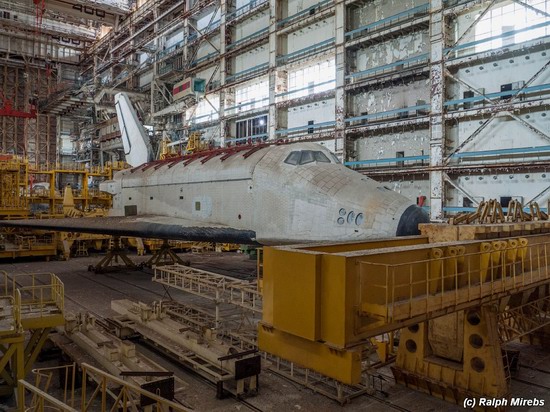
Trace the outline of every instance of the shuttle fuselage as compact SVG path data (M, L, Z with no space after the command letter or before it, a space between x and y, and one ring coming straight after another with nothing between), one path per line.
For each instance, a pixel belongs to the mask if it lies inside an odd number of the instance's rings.
M222 226L245 230L253 230L256 234L256 241L262 244L332 241L352 241L417 233L417 223L427 221L427 215L405 197L362 175L343 166L327 148L315 143L297 143L288 145L272 145L253 150L171 162L152 162L139 167L118 172L112 180L101 184L100 189L114 194L112 216L153 215L196 222L200 226Z

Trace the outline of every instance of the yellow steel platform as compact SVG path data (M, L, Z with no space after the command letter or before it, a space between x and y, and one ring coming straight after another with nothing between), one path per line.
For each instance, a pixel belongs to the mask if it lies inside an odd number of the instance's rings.
M507 341L544 330L550 323L550 233L529 236L429 244L427 236L337 245L264 247L263 276L263 318L257 335L260 349L347 384L360 384L364 364L363 353L367 350L372 338L401 329L395 375L397 381L456 402L467 396L508 396L508 361L501 351Z
M0 395L12 395L17 388L22 393L22 387L17 384L31 369L46 339L51 328L64 324L64 286L57 276L49 274L15 275L9 278L6 272L0 272L0 335Z

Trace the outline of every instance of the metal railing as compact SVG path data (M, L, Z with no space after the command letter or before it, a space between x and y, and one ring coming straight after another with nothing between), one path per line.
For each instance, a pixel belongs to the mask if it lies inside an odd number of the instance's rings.
M12 287L15 292L16 300L16 304L29 316L33 318L43 318L52 315L52 309L63 314L64 308L64 286L60 279L52 273L40 273L38 274L30 274L14 275L12 278Z
M429 250L427 259L404 263L390 264L364 261L360 262L361 294L361 307L364 315L383 319L388 323L408 319L428 313L452 308L472 306L511 294L541 282L550 280L550 243L537 243L529 244L527 238L514 238L514 239L480 242L478 252L465 253L465 246L448 246Z
M319 133L324 131L328 131L334 128L335 124L335 121L329 121L327 122L317 123L289 128L287 129L279 129L275 131L276 136L286 136L291 138L301 136L307 134Z
M226 77L226 84L235 81L240 81L251 77L255 77L259 76L260 72L268 70L269 64L267 63L263 63L261 64L241 71L233 74Z
M256 41L268 33L269 29L270 28L266 27L264 28L259 30L251 34L241 38L240 39L228 44L226 47L227 51L235 47L240 46L248 42Z
M238 8L234 11L226 15L226 23L229 23L234 20L251 12L255 9L269 2L266 0L253 0L248 3Z
M277 27L280 28L291 24L297 21L313 15L318 12L329 8L334 6L334 2L331 0L324 0L305 9L299 12L285 18L277 22Z
M426 66L430 59L428 54L428 52L402 60L398 60L392 63L387 64L352 73L346 76L346 81L357 81L366 78L381 75L399 72L408 69Z
M153 281L214 301L217 303L228 303L260 313L262 309L262 298L257 289L257 285L253 282L249 282L181 265L165 265L167 266L155 267Z
M323 51L332 47L335 43L335 38L330 38L323 41L290 53L283 55L277 56L276 60L278 64L284 64L289 63L308 56L312 54L319 53Z
M376 21L372 23L358 28L345 33L345 36L347 40L362 36L373 31L388 27L398 23L402 23L413 18L427 15L430 5L427 3L422 5L409 9L397 14Z
M177 403L168 400L159 395L146 390L115 376L109 374L86 363L82 363L82 387L80 393L80 402L76 398L75 385L76 379L75 364L58 367L37 369L33 370L36 376L36 385L20 379L18 383L23 390L19 410L25 411L29 410L41 412L51 410L74 412L91 410L98 411L111 411L115 410L126 411L148 410L152 412L170 411L185 412L191 410ZM53 374L58 371L65 374L65 384L63 390L63 401L59 399L59 395L53 396L48 393ZM46 386L41 389L40 384Z

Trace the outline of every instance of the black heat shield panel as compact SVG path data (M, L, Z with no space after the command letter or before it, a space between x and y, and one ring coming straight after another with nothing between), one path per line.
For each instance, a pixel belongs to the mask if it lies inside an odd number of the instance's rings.
M255 240L256 235L254 231L237 229L226 227L214 227L184 226L180 224L173 224L149 222L142 217L138 218L132 217L92 217L88 218L33 219L25 220L0 220L0 226L22 228L33 230L46 230L66 232L78 232L122 236L177 240L246 244L254 245L258 244Z

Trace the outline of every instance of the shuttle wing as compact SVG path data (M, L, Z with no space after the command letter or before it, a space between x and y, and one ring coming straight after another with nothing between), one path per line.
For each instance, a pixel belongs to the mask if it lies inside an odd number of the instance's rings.
M103 217L19 220L0 220L0 226L41 230L48 230L66 232L77 232L148 238L228 243L249 244L256 244L256 232L249 230L236 229L221 225L202 225L198 222L185 219L160 216L143 216L119 217Z

